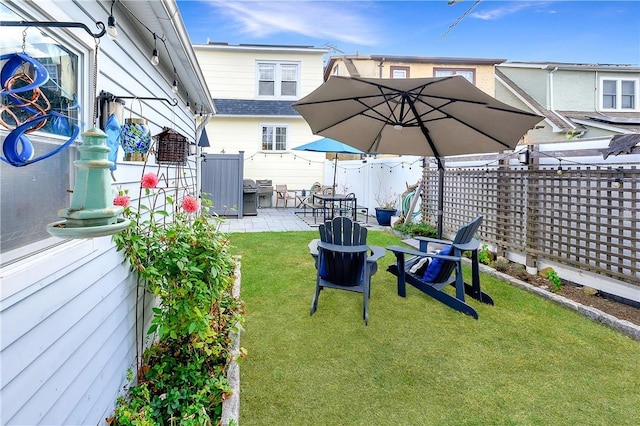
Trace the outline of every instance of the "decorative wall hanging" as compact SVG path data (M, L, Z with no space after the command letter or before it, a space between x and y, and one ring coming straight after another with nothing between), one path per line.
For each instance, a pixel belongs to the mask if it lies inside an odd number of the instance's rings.
M157 145L156 160L157 164L164 164L185 165L189 154L187 137L169 128L165 128L164 131L154 136Z
M145 161L151 144L151 134L146 119L142 118L142 105L139 100L140 108L140 118L129 118L125 119L125 123L121 130L120 137L120 143L125 153L125 161Z
M3 99L0 108L0 124L11 131L3 142L3 156L0 160L13 166L20 167L43 160L62 151L75 141L80 131L79 127L74 124L69 126L69 117L52 109L49 101L40 88L49 81L49 75L45 67L35 59L23 52L0 55L0 61L6 61L0 71L0 95ZM33 145L26 134L41 129L49 120L52 127L56 129L58 133L70 136L68 140L47 153L36 157ZM23 46L26 35L26 30L23 34ZM72 108L78 108L77 104Z

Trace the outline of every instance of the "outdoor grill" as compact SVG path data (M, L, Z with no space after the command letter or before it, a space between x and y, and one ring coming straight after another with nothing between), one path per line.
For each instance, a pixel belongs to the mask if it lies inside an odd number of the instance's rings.
M274 189L272 182L272 180L268 180L256 180L257 187L258 205L259 208L268 207L272 207L272 200Z
M252 216L257 215L257 209L256 196L258 189L255 181L250 179L243 179L243 216Z

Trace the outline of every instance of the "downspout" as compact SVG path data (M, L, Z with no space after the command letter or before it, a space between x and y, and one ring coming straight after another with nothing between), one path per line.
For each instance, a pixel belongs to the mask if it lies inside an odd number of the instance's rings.
M378 66L379 68L379 78L382 78L382 74L383 74L382 70L384 66L385 65L383 65L386 58L383 57L380 62Z
M598 111L599 113L599 92L598 87L599 89L598 76L598 70L595 71L594 92L595 93L594 100L594 111Z
M554 108L553 95L554 97L553 82L553 73L555 73L558 69L557 65L555 68L548 73L548 96L547 109L554 112L555 114Z
M575 130L576 126L566 119L560 114L555 111L554 100L554 86L553 81L554 83L553 75L558 69L557 65L555 68L548 73L548 96L547 109L554 114L570 127L571 130ZM585 132L582 132L578 135L573 135L573 137L580 137Z

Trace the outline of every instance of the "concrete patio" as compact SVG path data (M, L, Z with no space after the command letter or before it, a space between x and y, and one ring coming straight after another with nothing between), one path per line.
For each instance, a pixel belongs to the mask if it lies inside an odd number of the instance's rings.
M317 229L317 225L322 222L322 218L317 216L315 225L311 212L307 210L306 217L306 221L295 212L301 213L301 209L291 208L258 208L256 216L245 216L240 219L233 217L225 217L221 227L221 231L226 232L272 232L295 231L308 231ZM389 229L389 227L383 227L378 225L375 217L369 217L367 221L363 215L359 214L357 219L363 225L370 229Z

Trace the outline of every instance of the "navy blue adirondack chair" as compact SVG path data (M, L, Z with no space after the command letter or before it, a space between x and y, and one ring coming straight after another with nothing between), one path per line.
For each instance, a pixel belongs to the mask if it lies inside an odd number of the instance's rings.
M354 222L349 217L338 216L319 226L320 240L314 240L309 244L310 252L315 260L317 272L316 281L316 288L311 307L310 314L313 315L317 309L320 292L325 288L330 288L363 293L363 318L368 325L368 302L370 295L370 287L371 277L377 270L377 260L384 256L385 252L383 247L370 246L366 245L367 229Z
M465 302L465 293L481 302L493 305L491 297L481 291L480 285L477 253L479 242L474 236L483 220L481 215L459 229L453 242L423 237L417 237L420 244L419 251L399 246L386 247L396 255L396 264L389 267L388 271L397 276L398 295L406 298L406 282L428 295L452 308L478 319L477 311ZM472 251L472 284L465 283L462 274L462 253L466 251ZM411 273L412 266L423 257L431 258L429 264L423 273ZM445 245L439 253L429 252L430 243ZM455 296L442 290L449 285L455 286Z

